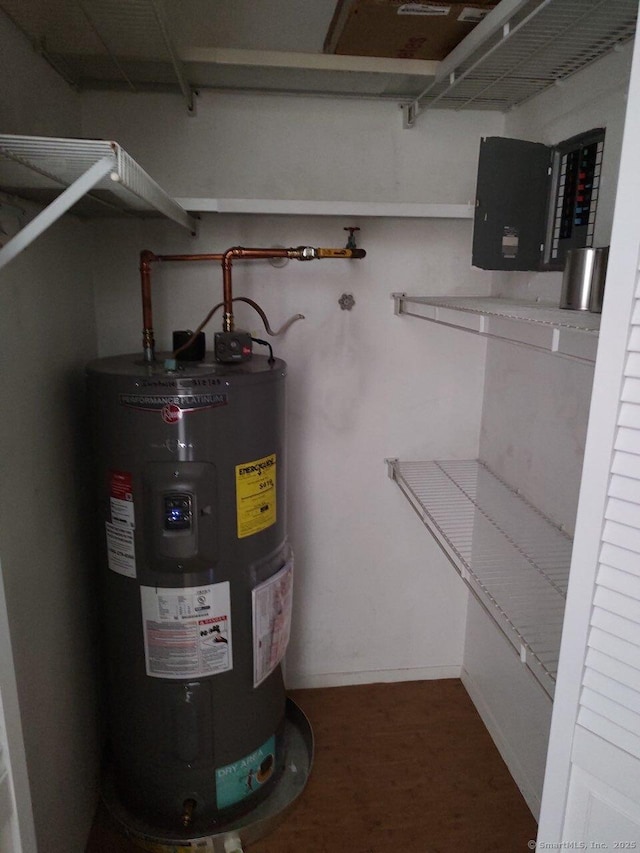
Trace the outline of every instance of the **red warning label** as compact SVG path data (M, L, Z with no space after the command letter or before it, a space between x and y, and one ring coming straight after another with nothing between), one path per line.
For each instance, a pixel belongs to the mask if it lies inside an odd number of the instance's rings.
M109 502L111 509L111 523L116 527L128 527L132 529L136 526L135 509L133 498L133 476L127 471L109 471Z
M133 501L132 484L132 477L131 473L112 470L110 473L110 496L120 500Z

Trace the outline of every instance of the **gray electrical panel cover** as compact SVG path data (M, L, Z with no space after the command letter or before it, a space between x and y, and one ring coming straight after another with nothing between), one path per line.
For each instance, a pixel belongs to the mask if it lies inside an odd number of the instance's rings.
M496 270L535 270L540 268L547 219L549 188L553 150L543 144L500 137L488 137L481 140L477 183L472 262L475 267Z

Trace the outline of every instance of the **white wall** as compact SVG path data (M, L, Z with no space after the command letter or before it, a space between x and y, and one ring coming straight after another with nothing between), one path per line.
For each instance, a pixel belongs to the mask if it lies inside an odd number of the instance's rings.
M490 468L554 521L573 535L584 450L594 364L573 361L500 341L490 341L487 350L485 397L481 430L480 455Z
M0 676L16 784L25 853L36 853L28 812L29 797L32 802L38 853L82 853L96 804L98 754L95 709L95 661L92 653L93 613L88 581L92 569L86 531L86 449L82 435L83 363L95 353L95 330L86 228L72 218L60 223L0 272L0 337L3 347L0 373L5 391L4 415L0 421L0 443L3 449L0 483L0 554L15 677L3 655ZM0 66L5 84L0 89L0 125L3 132L61 135L79 134L79 99L48 67L4 18L0 16ZM19 759L22 734L28 778Z
M432 111L412 130L403 129L400 109L396 103L383 102L204 92L199 98L195 117L187 116L184 102L175 95L88 93L83 99L83 127L85 135L116 139L174 197L218 197L455 203L466 203L474 198L476 168L480 136L502 132L503 118L499 113Z
M462 680L477 709L529 807L536 818L540 810L546 760L546 754L552 710L552 701L539 683L535 682L530 673L520 662L511 645L475 598L469 598Z
M0 487L0 547L21 718L39 851L66 853L83 850L96 802L97 746L94 661L90 639L95 631L93 599L90 595L91 551L86 532L87 489L86 448L82 419L83 365L96 351L90 278L82 271L90 268L90 258L82 246L85 229L72 221L57 226L3 271L0 293L0 334L5 348L1 369L3 384L16 394L11 412L0 422L0 443L5 449Z
M0 78L3 82L0 88L0 133L44 135L78 135L80 116L80 100L69 87L32 48L28 40L19 33L4 12L0 10Z

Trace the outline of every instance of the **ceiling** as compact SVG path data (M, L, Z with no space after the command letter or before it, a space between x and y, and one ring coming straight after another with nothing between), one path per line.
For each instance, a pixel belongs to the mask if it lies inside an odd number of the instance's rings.
M35 47L71 85L81 90L105 88L145 90L181 91L191 108L194 90L208 88L396 99L406 104L409 125L423 107L508 109L604 54L634 34L638 0L504 0L442 61L323 53L323 47L336 7L336 0L99 0L0 0L0 7L27 36ZM398 5L399 0L369 0L378 4Z

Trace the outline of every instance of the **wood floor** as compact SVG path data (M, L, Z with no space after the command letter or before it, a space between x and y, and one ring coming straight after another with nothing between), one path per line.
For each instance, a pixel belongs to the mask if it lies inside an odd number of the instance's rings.
M273 833L248 848L251 853L420 853L525 853L536 834L536 824L459 680L441 680L292 691L290 695L311 720L316 742L315 762L307 787L289 816ZM100 809L85 853L140 853L139 849L121 836Z

